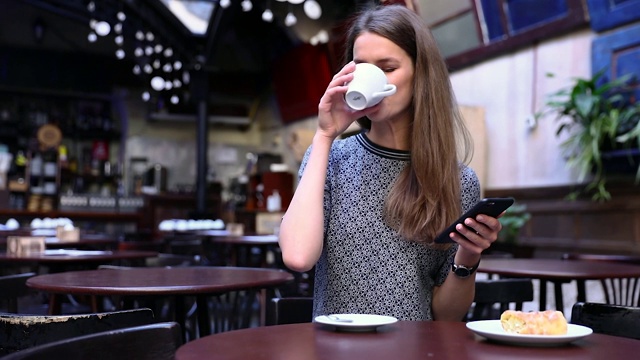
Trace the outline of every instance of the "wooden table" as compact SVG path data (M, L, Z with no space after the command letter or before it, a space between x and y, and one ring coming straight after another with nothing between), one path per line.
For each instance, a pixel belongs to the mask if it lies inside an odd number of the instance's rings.
M76 241L61 241L56 237L54 231L54 235L43 235L45 238L45 244L46 248L52 249L71 248L91 250L95 250L114 249L118 247L119 240L116 236L103 234L81 234L79 239ZM0 232L0 247L6 249L9 236L19 236L38 237L29 233L20 235L12 234L5 236L6 234Z
M468 330L463 322L426 321L421 322L402 321L378 328L378 332L366 333L337 332L331 327L313 323L282 325L246 329L207 336L187 343L179 348L176 355L176 360L202 360L206 359L231 360L259 359L266 360L300 359L311 360L352 360L356 359L377 360L402 359L472 359L501 360L524 359L566 359L595 360L628 358L640 348L640 341L636 340L599 334L593 334L564 346L537 347L518 346L487 341Z
M577 260L543 259L534 258L526 259L514 258L510 259L482 259L477 272L499 275L505 277L528 278L540 280L539 310L546 310L546 283L550 281L555 284L554 291L556 309L562 311L563 307L562 283L570 282L575 280L577 285L577 302L586 301L586 293L584 281L589 280L598 280L608 278L635 278L640 277L640 266L627 264L585 261Z
M84 250L62 249L47 250L43 253L34 253L18 256L14 255L10 255L5 252L0 252L0 263L9 264L18 264L35 263L49 265L82 264L92 264L110 262L120 260L138 260L157 256L157 252L147 251L122 251L100 250Z
M198 324L201 336L212 333L206 297L208 296L243 290L260 290L278 286L293 280L293 276L287 272L282 270L227 267L182 267L180 268L136 268L130 269L77 271L35 276L27 280L27 286L51 294L53 299L62 294L101 296L112 296L135 297L140 296L163 297L175 297L177 306L184 303L184 296L196 296ZM176 319L185 330L184 309L176 308ZM263 299L261 310L265 307Z
M227 265L234 266L256 266L265 267L269 264L268 257L268 252L274 247L278 247L278 236L271 234L261 235L257 234L235 235L225 233L204 231L197 234L204 236L207 242L214 245L218 245L228 248ZM251 247L258 247L260 252L260 260L258 264L254 264L251 260ZM224 248L223 253L227 253Z

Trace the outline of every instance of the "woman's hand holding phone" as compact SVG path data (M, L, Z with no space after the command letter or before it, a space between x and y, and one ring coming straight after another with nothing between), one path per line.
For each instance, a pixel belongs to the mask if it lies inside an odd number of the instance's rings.
M475 219L477 215L484 214L493 217L497 217L514 203L514 199L510 197L506 198L485 198L478 202L475 206L465 213L457 220L449 226L436 237L434 241L436 243L451 243L455 242L450 237L450 233L455 232L463 236L464 236L457 231L456 227L459 223L465 226L464 222L467 218L471 218Z

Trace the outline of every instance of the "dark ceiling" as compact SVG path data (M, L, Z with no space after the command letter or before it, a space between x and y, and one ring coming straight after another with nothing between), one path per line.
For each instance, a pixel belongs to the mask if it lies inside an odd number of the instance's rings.
M60 81L80 67L86 67L83 72L95 74L104 87L131 86L148 87L150 77L156 73L133 75L132 67L152 62L152 56L134 57L134 49L150 43L136 39L137 30L154 33L153 43L174 49L171 61L180 60L184 68L169 75L181 79L186 69L192 76L207 76L210 92L219 101L250 101L263 93L271 84L272 67L279 57L304 42L314 33L324 28L329 31L357 9L370 1L346 0L316 0L322 7L322 18L312 21L304 13L302 4L294 5L274 0L252 0L253 8L250 12L243 11L239 0L231 0L231 5L225 9L218 6L218 0L210 0L216 5L206 35L194 35L158 0L94 0L95 10L91 13L88 8L89 0L0 0L0 84L16 85L16 73L28 77L29 70L13 71L5 66L3 79L2 63L30 64L32 71L47 69L49 65L40 66L33 58L34 54L42 64L49 62L63 63L72 68L53 78ZM118 48L115 42L114 31L92 43L87 40L90 19L103 20L116 25L118 11L127 14L122 29L126 58L117 61L115 53ZM293 11L299 22L291 27L284 26L283 20L287 11ZM261 20L262 13L268 5L274 13L274 21L270 23ZM40 86L38 76L32 76L31 86ZM51 75L42 74L39 79L43 81Z

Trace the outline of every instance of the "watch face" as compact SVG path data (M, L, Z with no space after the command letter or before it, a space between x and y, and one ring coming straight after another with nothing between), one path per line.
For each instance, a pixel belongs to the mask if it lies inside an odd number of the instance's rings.
M470 270L464 267L458 266L455 267L454 272L457 276L462 277L467 277L471 274Z

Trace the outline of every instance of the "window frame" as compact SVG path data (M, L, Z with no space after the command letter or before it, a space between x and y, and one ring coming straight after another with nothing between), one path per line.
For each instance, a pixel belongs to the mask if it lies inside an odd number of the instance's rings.
M488 34L483 34L481 21L482 9L478 0L469 0L471 6L469 11L473 13L478 31L478 35L481 46L446 57L447 64L452 71L458 70L518 49L545 39L561 35L581 27L589 27L589 10L583 0L566 0L567 10L566 16L562 17L514 34L507 28L508 16L504 11L506 0L500 0L500 19L506 30L505 38L488 42ZM430 25L432 27L438 26L457 16L461 16L465 11L446 18Z

